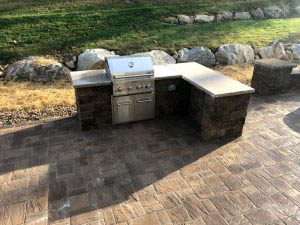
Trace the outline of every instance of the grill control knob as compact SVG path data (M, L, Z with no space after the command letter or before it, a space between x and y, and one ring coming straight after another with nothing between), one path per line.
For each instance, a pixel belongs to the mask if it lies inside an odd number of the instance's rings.
M141 89L143 87L140 85L136 87L138 88L136 89Z
M131 86L129 87L128 88L129 91L133 89L132 88Z
M119 92L122 92L123 89L120 87L118 89Z
M151 84L147 84L146 88L150 88L151 86Z

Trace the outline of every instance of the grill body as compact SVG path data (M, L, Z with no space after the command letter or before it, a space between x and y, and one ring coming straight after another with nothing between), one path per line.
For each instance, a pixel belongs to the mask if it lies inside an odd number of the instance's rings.
M113 124L125 123L135 121L150 119L154 118L155 114L155 92L154 71L151 58L146 56L115 56L106 58L106 67L107 75L111 80L113 84L113 95L111 95Z

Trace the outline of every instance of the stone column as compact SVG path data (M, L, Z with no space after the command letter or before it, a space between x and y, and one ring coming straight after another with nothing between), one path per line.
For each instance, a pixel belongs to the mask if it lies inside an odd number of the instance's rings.
M231 139L242 135L243 127L245 123L250 96L250 94L246 94L226 97L215 98L193 87L191 91L190 108L189 113L192 119L196 121L200 125L201 129L201 135L204 140L211 141L223 139Z
M291 84L291 73L294 67L298 65L285 61L276 59L263 59L255 61L254 71L251 86L255 89L257 93L264 95L268 95L283 92L290 88Z
M243 128L247 114L248 104L249 104L250 94L246 94L226 97L214 98L207 94L206 93L203 103L203 109L201 123L201 135L203 139L208 140L229 139L238 137L242 135Z

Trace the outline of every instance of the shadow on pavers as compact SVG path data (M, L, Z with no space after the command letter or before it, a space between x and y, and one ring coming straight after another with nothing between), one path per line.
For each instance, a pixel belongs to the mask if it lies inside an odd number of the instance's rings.
M165 118L114 126L110 126L96 130L85 132L80 131L74 119L69 118L32 125L0 130L0 203L8 214L17 209L26 213L26 219L37 221L47 220L52 223L71 217L99 209L103 209L124 202L135 202L137 193L142 193L155 183L163 179L174 172L194 163L202 157L226 144L226 141L216 142L204 142L199 135L197 125L189 119L174 117Z

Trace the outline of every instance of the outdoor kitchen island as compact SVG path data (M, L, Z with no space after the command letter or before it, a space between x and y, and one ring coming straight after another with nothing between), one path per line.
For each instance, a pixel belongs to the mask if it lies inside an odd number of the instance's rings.
M241 136L245 121L250 95L254 89L197 63L182 63L178 64L159 65L154 66L155 94L155 117L161 117L175 114L188 115L200 125L200 134L204 140L216 140ZM88 130L105 126L112 126L113 121L112 116L112 102L113 86L112 82L108 77L105 70L95 70L93 71L80 71L71 73L72 82L75 92L79 123L82 130Z

